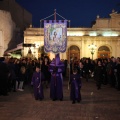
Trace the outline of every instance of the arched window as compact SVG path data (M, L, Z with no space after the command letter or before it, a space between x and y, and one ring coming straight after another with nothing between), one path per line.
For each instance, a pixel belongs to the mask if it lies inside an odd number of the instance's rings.
M98 51L110 51L110 49L106 46L103 46L99 47Z
M68 56L67 54L68 60L70 59L75 60L76 60L80 58L80 50L78 46L73 45L69 47L71 48L68 49Z
M101 46L100 48L99 46L98 53L98 58L110 58L110 49L106 46Z

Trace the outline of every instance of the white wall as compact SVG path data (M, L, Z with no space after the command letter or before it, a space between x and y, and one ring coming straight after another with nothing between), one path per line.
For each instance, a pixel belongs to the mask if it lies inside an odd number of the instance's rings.
M9 12L2 10L0 10L0 55L1 57L4 53L4 52L8 47L8 45L11 39L12 39L13 33L15 29L15 24L12 20L11 15Z
M3 44L4 46L3 37L3 33L1 29L0 32L0 56L2 56L3 50Z

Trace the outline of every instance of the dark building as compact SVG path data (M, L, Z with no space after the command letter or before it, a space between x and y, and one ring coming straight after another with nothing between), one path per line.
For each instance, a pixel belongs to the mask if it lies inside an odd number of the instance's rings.
M24 40L23 33L24 35L24 30L32 24L32 14L19 5L15 0L0 0L0 10L8 12L11 14L11 17L13 21L15 24L15 28L13 32L13 35L11 40L7 40L9 41L8 46L8 48L4 50L7 52L10 50L12 53L12 49L16 48L14 49L16 49L17 45L18 44L22 43ZM4 30L2 30L3 32L4 33ZM4 39L2 40L5 41ZM6 44L5 42L3 43ZM2 19L1 17L0 19ZM2 35L4 36L6 35ZM1 37L3 38L5 37Z

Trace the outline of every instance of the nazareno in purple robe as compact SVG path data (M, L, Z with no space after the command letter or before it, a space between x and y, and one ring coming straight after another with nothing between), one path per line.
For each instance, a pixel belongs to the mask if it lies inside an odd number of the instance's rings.
M42 100L44 97L43 89L42 82L44 78L43 74L40 72L34 72L32 78L31 85L33 85L34 92L34 96L36 100L38 99ZM38 87L40 83L40 87L38 89Z
M80 101L81 99L81 95L80 91L81 87L81 79L79 74L72 74L70 77L71 88L70 95L70 99L74 101L76 100Z
M56 56L55 60L53 60L50 64L51 79L50 86L50 98L53 100L63 100L63 80L62 73L64 69L64 64L60 61L59 54L57 55Z

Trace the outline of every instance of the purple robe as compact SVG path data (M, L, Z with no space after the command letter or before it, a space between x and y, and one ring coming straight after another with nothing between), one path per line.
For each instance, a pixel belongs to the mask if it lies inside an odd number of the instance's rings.
M55 73L52 73L51 77L50 90L50 98L53 99L57 99L62 100L63 98L63 83L62 72L61 74L62 70L61 69L57 69L59 70Z
M35 99L43 99L44 98L44 94L43 94L43 86L42 86L42 81L44 78L43 74L39 72L34 72L32 77L31 85L33 85L33 89L34 89L34 97L35 97ZM40 86L39 85L40 85ZM38 86L39 86L39 87Z
M79 74L72 74L70 77L71 88L70 95L70 99L74 101L77 100L79 100L80 102L81 98L81 92L80 94L81 85L81 79Z
M63 80L62 73L64 69L64 65L60 60L59 54L57 54L55 60L53 60L50 64L51 79L50 86L50 98L54 100L58 100L56 99L62 100L63 98ZM54 71L55 68L56 68L58 69Z

